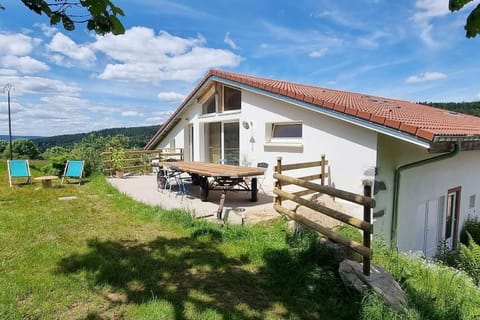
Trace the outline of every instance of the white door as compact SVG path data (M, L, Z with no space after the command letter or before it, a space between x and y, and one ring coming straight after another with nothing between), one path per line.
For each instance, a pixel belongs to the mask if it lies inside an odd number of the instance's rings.
M448 247L448 248L452 249L456 248L458 240L458 227L460 211L460 201L461 187L457 187L448 191L446 202L445 222L444 233L444 238Z
M425 234L424 255L427 257L432 257L436 254L439 241L439 226L440 216L441 212L439 212L439 199L431 200L427 201L426 209Z

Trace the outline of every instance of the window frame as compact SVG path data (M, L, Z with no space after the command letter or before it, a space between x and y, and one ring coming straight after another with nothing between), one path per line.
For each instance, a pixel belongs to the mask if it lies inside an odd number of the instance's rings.
M242 90L240 89L224 85L223 88L222 101L223 99L223 110L221 110L225 113L233 112L237 112L241 110L242 108ZM226 91L228 90L233 90L238 92L240 97L239 98L239 104L238 108L232 109L226 109L227 105L227 98Z
M300 121L291 121L287 122L277 122L269 124L270 125L269 134L267 138L267 143L274 144L301 144L303 140L303 123ZM276 136L276 129L283 126L293 126L291 125L296 125L300 126L300 136L282 137L280 137Z
M202 105L202 115L210 115L218 113L218 105L216 101L216 95L213 95L207 99ZM208 112L208 109L207 110L204 108L212 102L213 99L213 102L214 108L213 112ZM207 112L205 112L206 110Z

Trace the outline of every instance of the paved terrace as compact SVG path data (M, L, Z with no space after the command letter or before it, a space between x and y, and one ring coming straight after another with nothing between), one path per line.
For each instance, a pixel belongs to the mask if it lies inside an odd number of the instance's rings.
M166 190L162 191L157 191L156 174L139 176L127 176L121 179L112 177L108 178L109 183L115 187L121 192L131 197L136 200L149 205L158 206L168 209L183 209L192 213L195 217L216 220L217 212L219 206L221 191L217 190L210 190L209 194L208 201L204 202L200 201L200 187L186 182L187 191L187 195L182 195L174 190L170 191ZM262 185L265 192L259 189L257 202L250 202L250 192L240 191L227 191L222 220L235 224L241 224L245 223L250 224L271 220L279 217L279 215L273 208L274 197L272 192L273 186Z

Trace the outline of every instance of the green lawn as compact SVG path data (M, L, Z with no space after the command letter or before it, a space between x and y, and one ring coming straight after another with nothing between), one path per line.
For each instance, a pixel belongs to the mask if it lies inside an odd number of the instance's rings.
M94 177L82 186L70 185L61 188L43 189L38 184L9 188L7 181L5 163L0 162L0 173L4 180L0 188L0 319L110 319L115 318L144 319L349 319L358 317L361 297L346 291L337 277L328 250L314 247L314 238L309 235L291 237L285 232L282 220L269 226L245 227L221 226L193 220L185 213L160 209L140 204L122 195L108 185L103 177ZM61 201L59 197L76 196L75 200ZM33 175L41 175L34 170Z
M117 192L100 176L91 178L83 185L68 185L60 188L42 189L39 184L10 188L7 181L5 162L0 162L0 229L0 319L312 319L480 319L480 291L465 274L450 268L438 266L376 246L374 250L375 261L389 269L409 295L409 302L406 314L399 314L386 307L379 298L369 292L365 297L345 289L337 274L338 265L332 258L332 252L318 244L314 235L307 233L293 236L286 232L284 221L254 227L224 226L193 219L182 211L168 211L138 203ZM36 168L37 163L32 163L33 175L41 175ZM72 200L58 200L69 196L77 196Z

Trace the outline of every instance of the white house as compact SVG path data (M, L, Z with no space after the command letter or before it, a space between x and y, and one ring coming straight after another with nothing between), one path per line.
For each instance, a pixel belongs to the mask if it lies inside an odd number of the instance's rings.
M375 234L383 236L386 242L394 244L401 250L423 251L426 256L434 255L439 241L445 239L450 246L456 245L462 224L469 215L480 215L480 118L398 100L341 91L221 71L211 70L200 82L148 142L146 149L165 148L184 148L186 160L214 162L224 159L231 164L254 166L259 162L270 163L265 183L273 183L272 168L278 156L282 156L285 163L318 160L323 153L329 161L330 183L341 189L361 193L363 180L375 181L374 195L377 205L373 213Z

